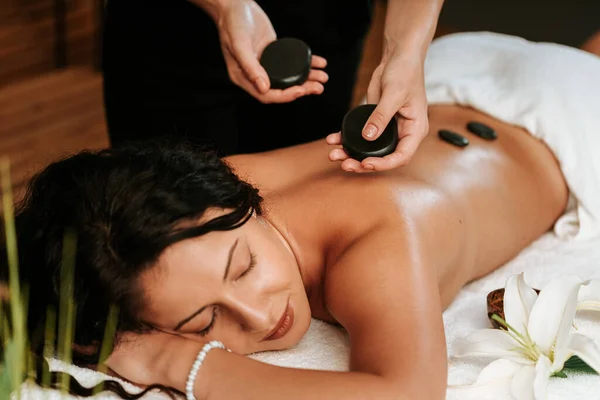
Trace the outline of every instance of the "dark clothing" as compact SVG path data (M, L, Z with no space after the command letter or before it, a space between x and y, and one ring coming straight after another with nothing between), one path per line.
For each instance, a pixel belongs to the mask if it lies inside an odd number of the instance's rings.
M304 97L287 104L262 104L230 81L222 54L215 24L202 9L186 0L109 0L106 9L103 43L104 90L107 122L111 144L116 147L128 141L174 135L196 143L214 145L223 155L261 151L315 140L340 129L343 117L349 108L357 69L362 54L362 42L371 21L372 6L369 0L271 0L257 1L270 18L278 37L294 37L304 40L315 54L327 58L329 79L323 94Z

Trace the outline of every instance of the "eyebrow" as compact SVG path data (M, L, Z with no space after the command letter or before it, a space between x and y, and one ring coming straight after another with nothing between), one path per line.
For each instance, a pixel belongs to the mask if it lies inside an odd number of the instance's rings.
M230 249L228 255L227 261L223 277L224 282L227 278L229 273L234 252L239 242L239 237L234 243ZM174 329L174 331L178 331L182 326L186 324L194 318L205 310L208 306L203 306L196 311L192 314L178 323Z
M239 241L239 237L234 243L230 249L228 256L226 267L224 272L223 281L226 281L227 278L229 273L233 256L235 250L238 244Z

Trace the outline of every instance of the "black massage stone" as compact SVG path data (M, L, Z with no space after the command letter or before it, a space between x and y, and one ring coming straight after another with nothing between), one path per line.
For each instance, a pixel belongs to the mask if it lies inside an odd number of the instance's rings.
M311 60L312 53L308 45L299 39L291 38L282 38L270 43L264 50L259 61L265 69L270 79L271 88L276 89L285 89L295 85L301 85L307 80L310 72Z
M439 130L438 135L441 139L449 143L459 147L464 147L468 145L469 143L468 139L454 132L447 130L441 129L443 130Z
M467 124L467 129L474 134L484 139L489 140L493 140L497 139L497 134L494 129L482 123L472 121Z
M394 152L398 143L397 123L394 117L379 137L373 141L366 140L362 135L362 131L368 119L377 106L374 104L364 104L356 107L348 112L343 119L341 132L342 138L342 145L346 153L352 158L361 161L368 157L382 157Z

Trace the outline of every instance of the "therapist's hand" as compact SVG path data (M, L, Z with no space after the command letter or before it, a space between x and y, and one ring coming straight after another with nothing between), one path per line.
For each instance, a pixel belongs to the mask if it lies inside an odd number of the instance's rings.
M266 46L276 39L276 34L268 17L258 4L252 0L236 0L238 1L225 2L216 19L222 49L230 78L234 83L242 88L258 100L264 103L283 103L292 101L303 96L322 93L324 89L323 85L328 79L328 75L322 70L326 65L326 60L318 56L312 56L311 71L307 80L304 84L291 87L283 90L270 88L270 82L266 72L259 62L259 58Z
M367 91L367 103L378 105L363 128L363 139L368 140L374 140L379 137L389 122L398 124L399 143L394 153L383 157L369 157L360 162L351 158L338 146L342 143L340 133L330 134L327 139L328 143L337 147L330 152L329 157L331 161L341 161L341 168L350 172L369 172L390 170L407 164L415 153L419 145L428 132L427 100L425 92L423 71L424 61L420 54L414 53L405 53L398 51L391 51L383 57L382 61L373 74Z

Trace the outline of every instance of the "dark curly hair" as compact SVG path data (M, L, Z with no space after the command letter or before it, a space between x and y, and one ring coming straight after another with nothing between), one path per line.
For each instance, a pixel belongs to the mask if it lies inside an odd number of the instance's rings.
M19 277L22 284L28 287L27 312L27 326L31 348L38 360L38 371L47 366L43 357L45 320L48 307L59 309L64 234L70 230L77 236L74 252L73 291L74 308L73 364L84 366L101 363L99 349L111 307L119 309L116 327L116 332L143 332L149 329L137 315L144 300L137 281L141 273L155 263L162 252L173 243L213 231L232 230L244 224L253 212L261 213L261 198L256 188L238 178L228 165L213 152L201 151L184 145L172 146L139 144L117 149L85 151L50 164L30 181L25 198L16 206L15 221L19 251ZM104 382L104 388L128 399L139 398L149 390L159 388L172 394L175 389L154 385L136 395L128 393L116 381ZM232 209L229 213L201 224L199 220L209 208ZM70 393L87 397L93 392L70 377ZM8 281L5 240L1 244L0 279ZM60 374L55 372L53 376L53 387L58 383Z

